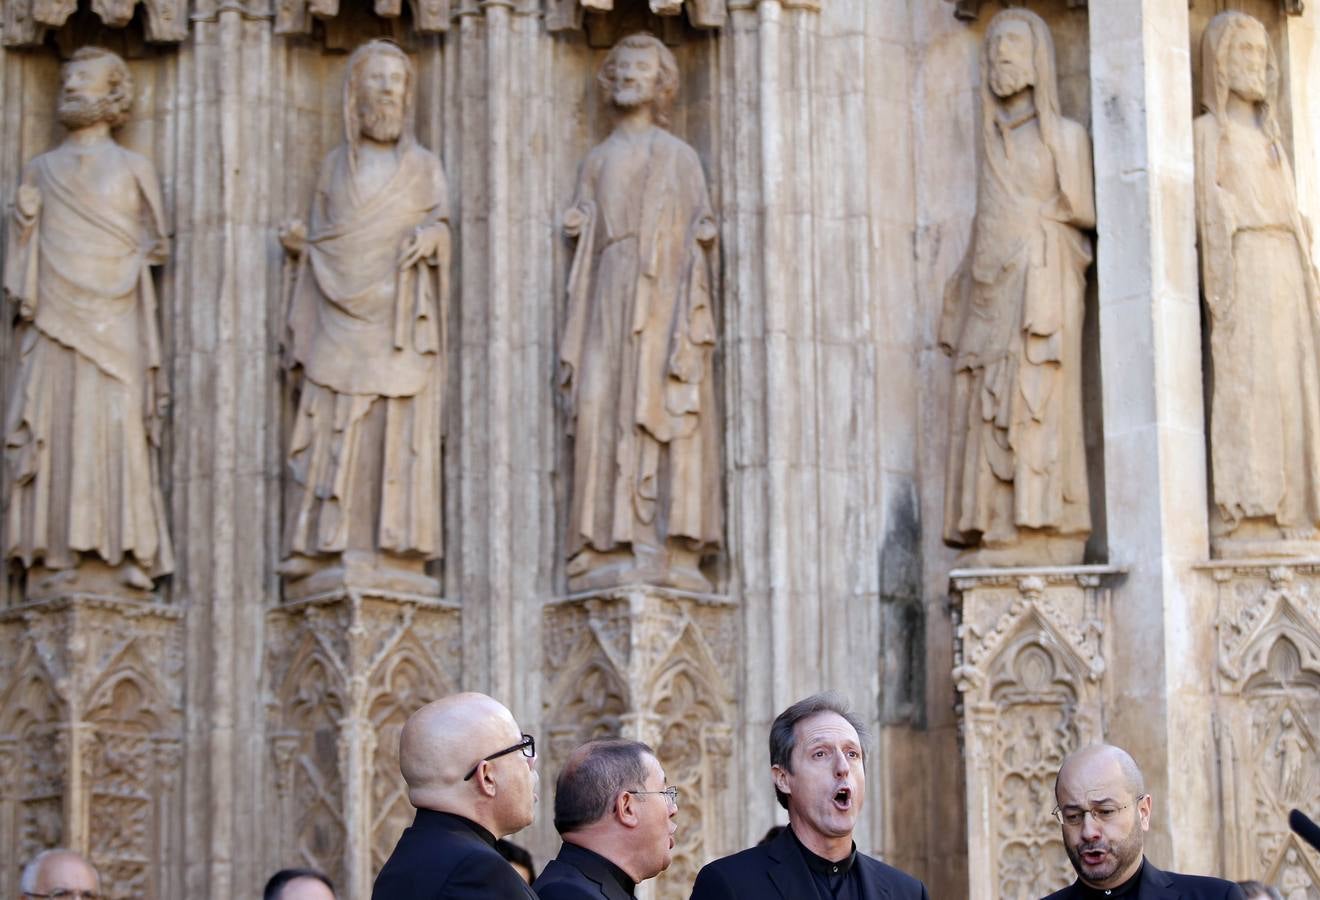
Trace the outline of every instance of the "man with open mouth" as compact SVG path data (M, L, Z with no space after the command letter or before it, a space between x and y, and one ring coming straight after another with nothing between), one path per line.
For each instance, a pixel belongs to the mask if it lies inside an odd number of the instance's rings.
M1158 869L1143 857L1144 834L1149 828L1153 800L1144 785L1144 777L1132 757L1119 747L1099 744L1080 749L1065 759L1057 776L1055 789L1057 804L1054 814L1061 824L1064 847L1079 878L1074 884L1049 896L1046 900L1091 900L1095 898L1122 898L1126 900L1243 900L1240 888L1232 882L1214 878L1168 873Z
M857 851L853 834L862 809L865 791L865 727L840 695L829 691L798 701L778 716L772 725L769 739L771 774L778 801L789 813L789 826L774 840L711 863L698 873L691 900L813 900L929 900L925 886L913 877Z

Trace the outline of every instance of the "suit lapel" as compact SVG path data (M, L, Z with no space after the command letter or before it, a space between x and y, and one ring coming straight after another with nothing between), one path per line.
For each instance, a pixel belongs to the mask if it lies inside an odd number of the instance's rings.
M855 864L859 873L862 896L871 900L887 900L890 896L889 887L880 876L878 867L873 871L870 864L871 860L859 852Z
M575 868L599 887L602 895L610 900L630 900L630 898L610 872L604 867L596 857L572 844L564 843L559 854L560 861Z
M769 876L782 897L786 900L803 900L817 897L815 885L790 829L786 828L767 850L771 863L768 869Z
M1147 860L1144 865L1140 890L1142 900L1178 900L1181 896L1181 892L1174 886L1170 876L1157 868Z

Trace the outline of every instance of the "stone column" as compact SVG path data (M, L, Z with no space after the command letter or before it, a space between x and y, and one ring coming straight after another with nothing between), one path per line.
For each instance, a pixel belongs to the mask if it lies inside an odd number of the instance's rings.
M1185 4L1148 0L1114 0L1090 11L1091 85L1099 237L1097 262L1107 524L1111 564L1128 569L1127 581L1115 591L1112 641L1124 664L1114 667L1106 738L1131 750L1146 772L1156 807L1147 851L1167 869L1197 872L1218 871L1214 842L1205 840L1205 811L1213 796L1214 748L1209 688L1213 651L1209 629L1212 594L1191 567L1207 555L1206 475L1199 301L1196 271L1188 9Z
M1309 3L1301 14L1286 18L1286 57L1279 62L1285 67L1291 108L1293 162L1300 210L1314 223L1320 220L1320 123L1316 119L1316 111L1320 106L1320 9Z

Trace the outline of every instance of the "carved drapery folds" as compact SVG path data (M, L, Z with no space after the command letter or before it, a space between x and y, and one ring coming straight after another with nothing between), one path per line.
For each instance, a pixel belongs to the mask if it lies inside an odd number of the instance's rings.
M459 654L459 612L447 604L354 591L316 601L286 605L270 613L267 676L268 731L278 824L272 832L283 842L271 864L297 864L320 868L348 886L347 896L369 896L371 880L413 815L398 768L398 738L405 718L416 708L456 689Z
M700 600L658 589L624 589L558 602L546 607L544 629L545 671L556 673L546 692L544 726L548 741L545 771L556 772L569 753L583 741L617 735L644 741L654 747L670 784L679 787L682 822L670 867L657 880L656 898L685 898L701 864L729 848L728 828L736 813L728 808L727 765L732 753L733 683L736 654L734 609L721 600Z
M1106 665L1102 640L1108 615L1109 593L1102 581L1114 571L1100 566L1068 569L954 571L952 578L956 633L954 681L960 696L959 712L966 769L969 862L972 873L969 900L1028 900L1048 894L1073 880L1056 822L1039 811L1051 808L1054 776L1067 752L1101 738L1101 688Z
M19 862L51 846L68 846L87 854L100 871L108 897L153 899L180 896L181 833L179 781L182 767L182 647L179 610L162 604L127 601L59 599L5 613L0 620L0 682L9 687L0 697L0 856ZM17 868L7 865L0 873L0 893L17 894Z
M1320 896L1320 877L1313 858L1286 825L1289 809L1320 809L1320 772L1315 765L1320 745L1320 565L1214 564L1211 569L1217 588L1217 690L1221 698L1222 721L1218 733L1220 759L1236 763L1222 766L1223 821L1227 836L1229 874L1239 878L1267 876L1264 880L1284 888L1285 897Z

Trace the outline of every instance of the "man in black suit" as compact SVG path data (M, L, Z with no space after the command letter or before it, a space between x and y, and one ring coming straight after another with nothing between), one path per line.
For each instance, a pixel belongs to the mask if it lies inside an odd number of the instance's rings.
M1046 900L1089 900L1093 898L1122 898L1126 900L1244 900L1238 885L1221 879L1162 872L1144 858L1144 834L1149 828L1153 797L1144 788L1144 777L1132 757L1119 747L1099 744L1080 749L1066 758L1058 774L1055 787L1057 805L1053 814L1061 822L1063 843L1079 879L1074 884L1049 896Z
M417 814L375 880L372 900L536 900L535 894L495 849L496 839L514 833L532 822L537 783L534 739L521 732L512 714L502 704L483 694L466 693L449 696L420 708L407 720L400 737L400 766Z
M677 789L666 786L664 772L652 749L644 743L622 740L596 740L583 745L571 754L556 782L555 826L564 841L557 858L549 863L533 887L541 900L631 900L637 884L662 872L671 863L677 812Z
M777 798L789 812L789 826L774 840L708 864L698 873L691 900L929 900L922 882L857 850L852 836L863 805L865 782L865 727L840 695L830 692L804 698L779 714L772 726L769 738L771 771Z

